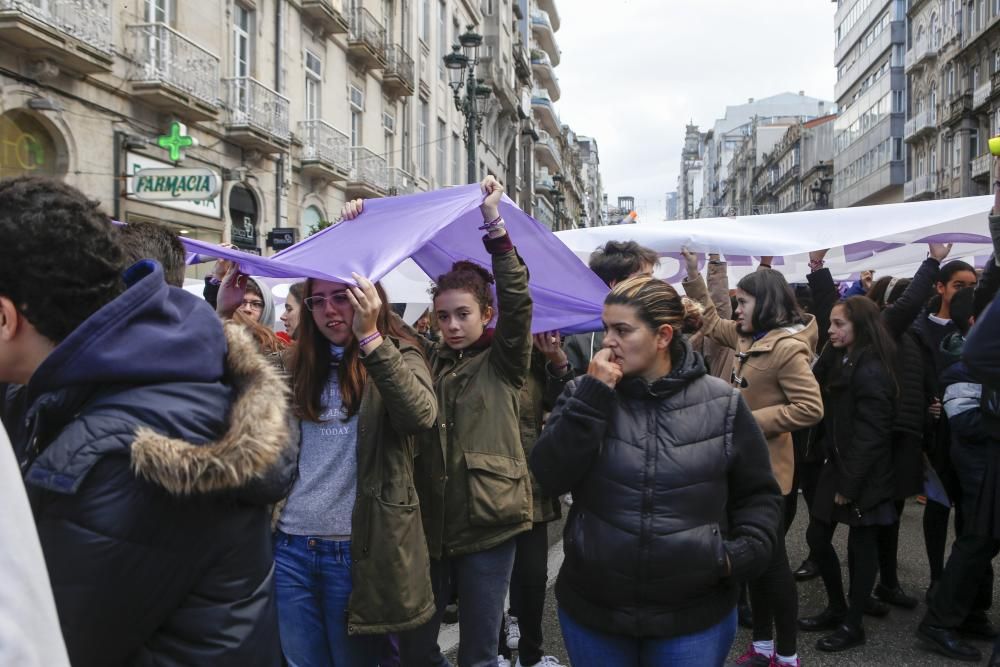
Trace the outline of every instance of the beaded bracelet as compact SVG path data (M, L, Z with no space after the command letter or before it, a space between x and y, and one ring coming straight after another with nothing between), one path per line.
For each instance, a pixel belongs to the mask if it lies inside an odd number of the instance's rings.
M368 344L374 341L381 336L380 332L376 331L376 332L366 337L359 341L359 348L364 348Z
M825 260L810 260L808 264L809 268L813 271L817 271L823 268L825 264Z
M482 226L478 227L478 229L486 231L490 231L495 228L503 226L505 224L502 218L502 216L498 216L494 221L484 223Z

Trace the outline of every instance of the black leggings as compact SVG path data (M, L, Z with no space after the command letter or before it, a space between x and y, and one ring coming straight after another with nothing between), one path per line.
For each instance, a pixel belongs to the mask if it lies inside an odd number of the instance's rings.
M798 592L789 564L785 546L784 532L779 531L769 564L763 574L755 580L749 582L750 601L753 614L753 641L775 640L775 650L777 654L784 656L796 655L798 603Z
M864 609L874 587L878 571L878 534L881 526L865 526L849 527L848 552L850 580L849 603L845 601L844 590L839 559L832 541L837 524L825 522L811 516L807 532L807 542L820 571L828 596L830 609L846 611L846 622L853 627L861 629Z
M882 585L890 589L895 589L899 587L897 567L898 541L900 526L900 520L890 525L878 527L878 544L879 578ZM905 504L904 500L898 500L895 504L897 517L901 517Z

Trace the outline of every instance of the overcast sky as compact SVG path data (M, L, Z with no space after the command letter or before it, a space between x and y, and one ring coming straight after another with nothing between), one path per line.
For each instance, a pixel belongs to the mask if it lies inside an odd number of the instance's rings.
M556 0L562 23L555 37L563 55L557 70L563 95L558 104L561 119L579 134L593 136L598 142L604 186L612 205L619 195L635 195L637 208L646 222L665 218L664 193L675 190L686 123L692 120L705 132L724 112L726 106L783 92L805 91L806 95L832 101L835 73L833 62L833 19L836 3L826 0Z

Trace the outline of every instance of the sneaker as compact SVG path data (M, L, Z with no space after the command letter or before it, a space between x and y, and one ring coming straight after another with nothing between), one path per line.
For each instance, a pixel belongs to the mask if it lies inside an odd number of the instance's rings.
M501 655L497 655L497 663L498 667L511 667L511 663L508 659Z
M531 666L530 667L565 667L553 656L543 656L540 661ZM523 666L519 657L514 667L528 667L530 666Z
M754 667L770 667L774 664L772 657L756 651L752 643L750 643L746 652L736 659L734 664L739 666Z
M772 658L770 665L770 667L800 667L800 658L795 658L794 662L779 662L778 658L776 653Z
M519 645L520 635L518 620L516 616L505 614L506 642L507 647L511 650L517 650Z

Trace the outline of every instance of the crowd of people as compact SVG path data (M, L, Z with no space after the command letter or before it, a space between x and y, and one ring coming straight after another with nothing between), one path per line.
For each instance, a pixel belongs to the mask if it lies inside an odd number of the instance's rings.
M118 226L80 192L62 182L26 177L0 181L0 462L6 510L0 523L16 536L0 550L8 582L0 588L0 663L33 666L195 665L281 667L437 667L449 665L437 641L444 617L458 604L459 667L560 667L542 636L550 526L568 508L563 538L564 559L554 588L563 642L573 665L723 665L742 622L753 638L735 663L754 667L799 665L799 633L822 633L815 647L835 654L865 643L864 618L918 605L896 576L900 517L921 496L928 570L927 611L915 631L926 647L951 658L979 662L983 655L966 639L998 637L986 613L992 600L992 560L1000 550L1000 313L1000 214L987 220L994 251L981 273L934 242L916 275L836 284L821 249L811 252L807 284L790 285L768 256L731 291L724 257L685 251L684 296L654 276L658 254L631 241L609 242L592 254L589 267L608 285L600 331L562 337L558 331L533 333L529 272L498 210L503 187L491 176L483 181L480 234L492 266L462 260L434 280L431 308L415 322L405 323L381 285L357 274L347 283L312 278L292 286L280 314L268 286L220 260L206 279L203 299L184 290L185 248L166 228L149 222ZM808 509L808 557L794 571L784 543L802 497ZM800 610L797 582L821 576L828 602L822 610ZM833 537L840 524L848 529L846 589ZM347 203L342 217L364 220L364 201ZM945 559L952 508L957 536Z

